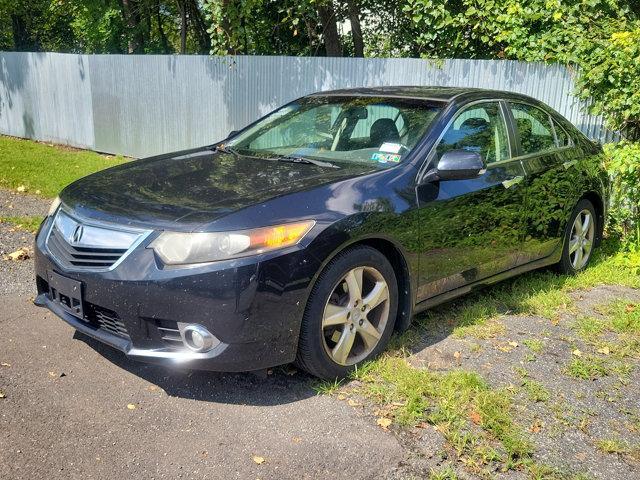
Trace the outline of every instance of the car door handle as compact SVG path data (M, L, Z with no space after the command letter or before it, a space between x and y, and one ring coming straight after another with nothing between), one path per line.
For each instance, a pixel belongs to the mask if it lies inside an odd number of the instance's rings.
M503 186L508 189L509 188L515 185L516 185L524 180L524 176L517 176L510 179L506 180L502 182Z
M564 168L567 169L571 168L573 166L577 163L577 160L571 160L569 161L565 161L563 164Z

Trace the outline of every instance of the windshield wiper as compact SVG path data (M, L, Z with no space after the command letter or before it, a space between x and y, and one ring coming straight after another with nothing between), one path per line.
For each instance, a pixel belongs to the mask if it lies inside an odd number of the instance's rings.
M310 164L322 167L329 168L339 169L340 167L332 163L313 159L305 157L289 155L281 155L275 158L275 160L279 161L295 163Z

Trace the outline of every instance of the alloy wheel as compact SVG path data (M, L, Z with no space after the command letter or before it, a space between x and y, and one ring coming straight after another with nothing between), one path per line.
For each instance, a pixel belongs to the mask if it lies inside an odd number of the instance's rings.
M335 286L325 306L323 315L322 324L323 341L325 350L335 363L345 366L357 363L366 358L377 346L385 330L389 317L390 298L388 285L381 273L373 267L358 267L349 271Z
M569 253L571 264L575 270L580 270L586 265L590 257L594 243L595 231L594 220L591 213L588 209L583 209L576 217L573 224L569 244Z

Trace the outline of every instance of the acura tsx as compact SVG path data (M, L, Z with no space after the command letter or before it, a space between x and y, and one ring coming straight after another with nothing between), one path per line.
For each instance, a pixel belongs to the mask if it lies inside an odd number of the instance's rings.
M472 290L536 268L553 265L566 274L585 269L602 235L609 183L601 164L601 148L545 104L523 95L489 90L424 87L381 87L338 90L313 94L289 103L214 145L134 161L90 175L64 188L36 235L36 304L47 308L78 330L123 352L133 359L197 369L232 371L256 370L292 362L321 378L337 378L383 351L394 331L408 329L413 314Z

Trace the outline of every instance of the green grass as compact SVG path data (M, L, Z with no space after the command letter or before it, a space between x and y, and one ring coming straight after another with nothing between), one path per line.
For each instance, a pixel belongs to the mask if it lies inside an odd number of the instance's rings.
M536 402L546 402L550 399L550 394L548 390L544 386L544 385L536 381L529 379L524 379L521 385L531 401Z
M386 355L358 370L354 377L363 384L358 389L359 393L379 404L394 406L394 421L403 426L411 426L423 421L437 426L457 453L466 457L469 463L480 469L498 460L504 465L511 465L530 456L531 446L523 432L511 419L511 396L506 389L492 390L481 376L473 372L455 370L445 373L436 373L411 367L401 356Z
M459 478L455 471L451 466L448 466L438 470L431 470L429 476L429 480L458 480Z
M606 439L600 440L596 443L597 447L602 451L606 453L615 454L622 454L631 452L631 447L620 439L616 438Z
M5 136L0 136L0 187L12 189L23 187L25 192L51 198L56 196L66 185L82 177L98 171L125 162L126 158L106 156L93 152L48 145L42 143Z
M542 341L537 339L524 339L523 344L535 353L541 353L543 349L544 345Z
M638 304L621 299L596 309L603 315L607 317L610 328L617 333L640 334L640 305Z
M36 216L0 216L0 223L8 223L14 225L16 228L35 233L38 229L43 219L42 217Z

